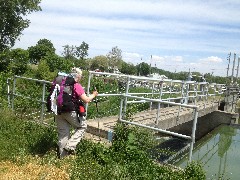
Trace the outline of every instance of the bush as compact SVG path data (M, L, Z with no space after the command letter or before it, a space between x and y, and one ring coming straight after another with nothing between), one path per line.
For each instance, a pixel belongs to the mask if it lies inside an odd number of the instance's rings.
M193 179L195 180L206 179L206 175L202 168L201 164L193 161L192 162L188 164L184 171L185 171L186 179Z
M157 179L205 179L205 175L200 165L196 163L190 163L185 170L174 170L168 166L164 166L154 162L150 157L148 151L154 144L152 132L148 131L144 129L119 123L116 127L115 132L116 132L113 143L111 147L107 147L102 144L83 139L77 147L77 151L76 158L56 161L54 157L54 154L48 153L49 150L57 147L56 141L57 139L55 129L52 127L43 126L32 122L20 120L10 112L6 110L1 110L1 114L5 114L0 119L0 161L7 160L19 161L19 156L22 163L29 163L27 158L23 158L32 155L43 155L47 153L48 155L42 158L42 164L54 163L57 167L65 166L68 162L68 169L72 180L73 179L144 179L148 180Z
M151 132L146 132L146 129L137 128L119 123L116 127L114 140L112 145L109 149L99 143L95 144L92 142L83 139L77 148L77 157L75 162L71 170L71 179L142 179L150 180L155 179L205 179L205 176L202 170L200 165L196 163L189 164L186 170L174 170L168 166L164 166L154 162L149 156L148 151L150 148L154 146L153 137ZM144 136L139 137L140 134Z
M57 146L56 141L56 133L53 127L47 127L37 124L33 122L20 120L15 116L11 113L10 113L5 110L1 110L1 114L5 115L0 117L0 160L9 159L13 159L23 154L43 154L47 152L51 148Z

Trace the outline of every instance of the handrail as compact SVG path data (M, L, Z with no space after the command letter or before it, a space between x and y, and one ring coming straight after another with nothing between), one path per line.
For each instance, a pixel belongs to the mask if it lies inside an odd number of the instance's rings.
M198 113L198 107L196 104L196 100L201 97L205 102L209 96L215 96L223 94L224 90L225 84L220 84L204 82L188 81L177 80L167 79L161 79L145 77L133 76L120 74L108 73L97 72L89 71L89 76L88 83L87 94L89 94L89 89L91 82L92 75L107 75L125 78L125 92L112 93L112 91L104 93L97 95L100 97L117 96L121 97L120 109L119 114L119 120L126 123L128 121L122 118L126 111L126 107L128 103L143 103L150 102L150 109L153 102L158 103L157 118L157 122L160 110L160 104L164 104L176 106L179 106L179 112L182 107L190 108L194 109L194 118L191 136L182 135L177 133L170 132L165 130L154 127L149 127L153 130L164 132L168 134L192 140L193 144L195 140L195 132ZM8 88L8 92L9 104L10 106L10 98L12 95L12 109L14 109L14 96L20 96L27 99L31 99L31 96L26 96L19 94L16 90L16 81L19 77L19 79L24 79L39 82L43 84L42 92L42 96L41 100L35 100L42 104L42 108L40 117L43 122L44 116L44 106L46 102L44 98L45 98L45 87L46 83L51 84L52 82L44 80L40 80L32 78L18 76L14 76L13 83L13 89L11 93L9 89L10 85L9 80L7 82ZM148 88L153 91L146 93L129 93L129 89L132 88L130 84L134 80L147 81L147 83L152 84L152 86L148 86ZM195 104L193 105L189 105L188 102L190 98L194 100ZM151 98L139 97L142 95L152 95ZM181 103L170 102L172 101L177 99L181 100ZM214 92L213 94L209 94L210 88L213 88ZM163 98L163 94L169 94L169 98ZM172 94L179 94L179 97L170 96ZM154 95L158 95L158 99L154 99ZM137 124L129 121L128 123ZM192 144L189 149L193 148ZM134 98L134 100L132 101L129 100ZM134 82L140 82L136 81Z
M215 84L217 83L210 84L207 82L184 81L180 80L164 79L165 80L155 78L143 77L134 76L119 74L112 73L100 72L89 71L89 74L88 87L91 87L90 86L92 75L110 75L118 77L122 77L126 78L126 86L129 86L128 88L124 88L126 89L125 94L132 95L150 95L154 98L154 95L160 96L159 99L162 99L163 94L181 94L181 96L179 97L173 97L169 96L168 98L164 98L168 101L178 99L182 100L186 105L189 99L190 98L194 99L195 103L197 98L205 97L206 100L208 96L212 96L221 95L223 92L225 90L220 88L224 86L224 84ZM148 88L152 88L152 92L146 93L129 93L129 88L130 88L129 83L129 82L133 80L146 80L150 81L147 83L152 83L153 85ZM15 88L17 78L29 80L38 82L43 83L43 85L49 83L47 84L51 84L52 82L44 80L40 80L32 78L18 76L14 76L13 87L11 94L10 93L10 89L8 93L9 104L10 106L10 98L12 95L12 109L14 109L14 97L17 96L22 97L27 99L31 99L31 96L26 97L16 92L16 86ZM194 90L185 90L189 88L188 85L200 85L205 86L214 85L215 89L213 94L208 93L204 88L200 89L194 88ZM103 93L98 95L99 97L116 96L121 96L122 92L118 92L120 93ZM43 96L42 96L41 100L37 99L36 101L38 101L42 103L42 114L44 111L44 103L46 103ZM43 90L42 94L45 96L45 87L43 87ZM171 87L177 85L177 87L178 88L173 90ZM131 102L127 100L128 97L126 96L126 103L130 103ZM171 83L168 85L164 86L162 85L166 83ZM150 110L152 107L152 102L150 102ZM8 88L10 87L9 82L7 82L8 84ZM89 88L88 88L87 92L89 95ZM176 84L180 84L182 86L179 86ZM157 84L157 87L153 86ZM136 104L136 101L132 102ZM219 88L217 90L217 87L221 87ZM158 81L158 83L155 82ZM170 88L169 90L167 89ZM144 101L139 101L142 102Z
M119 121L125 123L134 125L145 128L160 132L166 134L182 138L189 140L191 140L189 154L189 160L191 163L192 157L193 146L195 142L195 134L197 121L198 115L198 109L199 107L195 105L189 105L185 104L177 103L166 101L160 100L162 99L157 99L145 98L137 96L132 96L127 94L123 94L120 106ZM126 110L126 103L124 106L123 103L125 98L132 98L145 101L156 102L171 105L182 107L190 108L194 109L194 117L193 121L192 132L191 136L189 136L173 132L163 129L157 127L153 127L149 125L145 125L135 122L125 119L124 118L124 110ZM158 108L157 114L159 114L159 110ZM158 124L157 121L156 124Z

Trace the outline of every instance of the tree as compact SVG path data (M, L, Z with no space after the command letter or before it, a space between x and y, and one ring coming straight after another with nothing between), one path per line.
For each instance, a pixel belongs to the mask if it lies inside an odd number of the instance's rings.
M59 56L55 54L47 54L42 60L46 61L47 64L49 68L50 73L51 72L58 71L69 72L70 68L74 65L69 61L65 60L64 58Z
M144 76L146 76L150 74L150 69L151 69L150 65L146 64L148 63L143 62L138 65L137 66L138 74Z
M2 52L0 52L0 72L4 71L8 71L8 67L10 63L10 50L6 49L8 50L6 50Z
M37 69L36 76L37 79L41 79L48 80L52 81L53 77L51 77L49 67L46 61L47 60L42 60L39 64Z
M31 13L34 11L40 11L42 7L38 6L41 1L42 0L33 0L29 1L23 0L0 0L0 52L1 52L15 45L15 40L21 35L23 30L29 26L30 22L30 20L26 19L22 18L27 16L26 15Z
M91 68L90 66L91 70L93 70L98 69L102 71L107 71L108 69L108 60L106 56L100 55L101 56L97 56L92 59Z
M89 45L83 41L81 45L78 47L76 47L75 55L82 60L89 55L88 54Z
M64 50L62 54L65 59L75 59L74 54L75 56L75 48L72 44L72 46L66 45L62 47L64 47Z
M107 54L107 58L109 59L109 68L113 69L120 68L121 68L122 56L122 50L120 49L116 46L114 47L113 47L111 51Z
M36 64L40 62L41 59L49 53L51 54L55 54L55 49L53 45L50 40L45 39L41 39L37 42L36 46L32 46L28 48L29 54L29 55L31 62Z
M43 45L47 47L49 49L47 50L53 53L55 53L55 49L56 50L53 45L53 44L50 40L46 39L40 39L37 43L37 45Z
M121 70L120 68L121 73L133 75L137 73L137 69L136 68L133 64L129 63L127 63L123 61L122 64Z
M9 67L15 75L21 75L25 73L27 69L27 66L29 62L29 55L28 51L20 48L16 48L18 49L14 49L10 51L10 57L11 61Z

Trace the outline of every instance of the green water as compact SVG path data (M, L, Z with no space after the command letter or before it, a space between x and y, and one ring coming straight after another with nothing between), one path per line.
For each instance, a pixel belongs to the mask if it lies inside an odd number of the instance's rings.
M192 160L201 162L206 173L207 179L221 179L240 180L240 126L232 126L222 125L211 132L195 144L193 152ZM176 165L181 167L185 167L187 163L188 159L188 153L185 157L175 164Z

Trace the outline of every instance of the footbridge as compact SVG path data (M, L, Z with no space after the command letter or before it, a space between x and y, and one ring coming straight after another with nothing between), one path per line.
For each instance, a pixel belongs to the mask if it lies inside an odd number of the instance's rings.
M189 158L191 162L191 154L195 138L195 133L198 119L219 109L223 111L227 110L234 113L236 110L236 104L238 100L239 87L235 85L229 87L223 84L205 82L187 81L167 79L162 79L128 75L99 72L90 71L86 88L85 89L87 94L90 94L91 87L96 85L96 82L102 84L102 88L99 90L99 94L93 102L86 106L88 123L88 127L87 131L92 134L111 141L114 133L114 126L118 121L137 126L150 129L157 132L190 140L191 141ZM46 113L46 86L52 82L17 76L14 76L13 82L8 78L8 101L9 105L13 110L17 110L18 106L16 98L20 98L39 103L38 108L25 108L21 105L20 117L27 118L46 124L50 124L53 119L53 114ZM25 92L24 95L21 91L21 86L24 82L22 81L27 81L38 86L42 83L38 97L32 97L31 93ZM191 129L191 134L178 133L171 131L171 129L187 122L192 122Z
M99 97L120 96L121 101L118 115L105 117L98 117L90 118L88 122L88 131L93 134L97 135L100 137L111 139L115 124L119 121L138 126L150 129L163 133L188 139L196 138L194 134L196 127L198 118L206 115L218 110L222 105L223 100L225 103L225 108L221 110L226 110L228 106L228 111L234 112L237 99L236 93L239 89L232 87L232 92L227 94L235 94L225 102L226 86L225 84L220 84L204 82L188 81L165 79L157 79L144 77L119 75L107 73L90 72L88 83L89 88L91 84L91 79L97 76L113 76L117 77L119 82L121 82L125 92L120 94L116 93L109 93L99 94ZM167 130L179 125L193 120L192 130L193 134L190 136L192 137L181 134L175 133ZM145 103L145 104L149 104L149 107L142 111L134 112L132 106L138 106ZM132 91L133 88L141 86L145 86L148 91L141 93ZM129 111L131 115L129 117Z
M154 130L158 129L167 130L174 127L190 121L194 121L195 112L194 108L196 108L199 117L201 117L218 110L219 106L219 101L214 101L209 100L207 101L201 101L196 104L191 104L187 105L176 103L172 104L170 103L171 106L161 107L161 110L155 109L149 109L144 111L138 112L131 116L129 123L137 125L142 127L146 127ZM105 117L90 119L88 121L88 132L95 135L99 136L99 137L111 140L112 133L116 124L119 120L122 115L118 115L116 116ZM165 133L165 134L175 135L170 133ZM160 102L164 104L166 102ZM129 98L133 98L132 96ZM181 135L178 136L181 137Z

